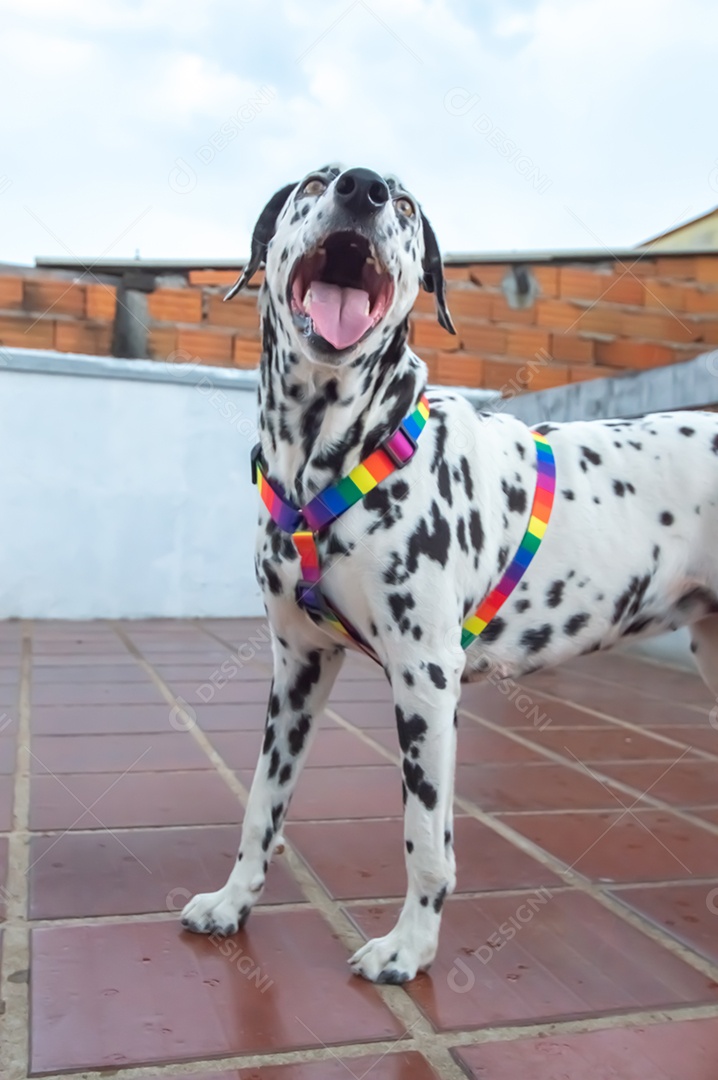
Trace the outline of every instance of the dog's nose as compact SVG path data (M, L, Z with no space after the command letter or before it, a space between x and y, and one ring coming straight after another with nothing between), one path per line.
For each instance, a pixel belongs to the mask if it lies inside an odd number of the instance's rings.
M335 194L339 203L357 217L367 217L377 212L389 200L389 190L383 178L374 171L363 168L356 168L345 171L336 181Z

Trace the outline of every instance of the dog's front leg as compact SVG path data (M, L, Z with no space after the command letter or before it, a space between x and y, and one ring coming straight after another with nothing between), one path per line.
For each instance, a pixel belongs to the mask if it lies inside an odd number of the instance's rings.
M452 798L455 761L455 716L460 689L459 674L437 664L423 664L392 674L402 765L405 800L405 854L408 883L407 895L397 923L388 935L370 941L356 952L350 961L354 972L378 983L403 983L431 964L437 949L442 907L445 898L455 888L455 868L451 844Z
M263 744L248 800L238 856L227 883L216 892L196 895L182 911L182 925L195 932L230 935L243 926L253 905L258 901L263 888L270 859L295 786L316 729L316 721L324 707L343 659L344 649L293 651L274 638L274 672Z

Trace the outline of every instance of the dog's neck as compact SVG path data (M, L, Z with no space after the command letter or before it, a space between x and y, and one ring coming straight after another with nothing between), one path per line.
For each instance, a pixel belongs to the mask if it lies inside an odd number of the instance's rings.
M261 446L270 477L278 481L295 504L302 506L313 496L348 473L395 431L403 419L413 410L427 383L426 365L407 347L407 320L398 326L384 329L373 347L347 363L334 366L319 364L294 349L273 298L266 291L262 298L262 356L259 385L259 422Z

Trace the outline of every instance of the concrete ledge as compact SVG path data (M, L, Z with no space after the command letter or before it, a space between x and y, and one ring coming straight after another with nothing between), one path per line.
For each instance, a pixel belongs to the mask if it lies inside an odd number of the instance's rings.
M256 369L242 370L197 363L176 363L145 359L126 359L40 350L0 347L0 370L55 375L120 379L178 384L193 386L227 388L239 390L256 390L258 378ZM435 389L450 390L462 395L477 409L489 407L502 400L499 391L472 388L439 386Z
M532 425L544 421L588 420L618 416L635 416L650 412L706 407L718 403L718 351L712 351L688 361L635 374L613 378L597 379L534 393L522 394L493 406L496 411L507 412Z
M164 382L173 384L230 388L240 390L257 390L257 374L255 370L241 370L195 363L175 363L152 360L121 359L59 352L47 350L17 349L0 347L0 372L9 371L55 375L118 379L153 382Z

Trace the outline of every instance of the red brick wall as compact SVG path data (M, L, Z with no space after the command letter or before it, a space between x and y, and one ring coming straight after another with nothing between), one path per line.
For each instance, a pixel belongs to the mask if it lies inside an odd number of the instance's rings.
M411 319L411 345L427 362L433 382L497 389L542 389L581 380L678 362L718 347L718 252L695 255L636 255L632 262L604 259L528 264L539 291L530 308L513 309L501 289L512 263L459 264L458 260L447 266L448 300L458 335L448 336L435 321L432 296L421 292ZM243 368L254 368L259 360L257 289L262 275L255 277L252 287L226 305L221 301L225 291L236 277L235 271L197 270L186 272L183 285L161 286L148 296L149 357L159 359L189 360ZM115 304L115 287L76 279L65 273L0 267L0 344L104 355L110 351Z

